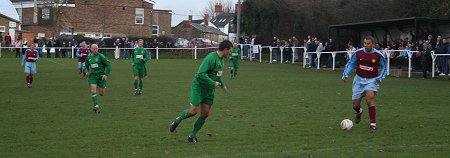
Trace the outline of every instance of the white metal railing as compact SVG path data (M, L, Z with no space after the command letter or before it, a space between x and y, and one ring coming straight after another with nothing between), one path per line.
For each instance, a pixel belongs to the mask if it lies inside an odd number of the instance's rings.
M432 73L432 78L436 77L435 76L435 69L436 63L435 63L438 56L450 56L450 54L435 54L435 52L433 51L431 52L432 58L432 71L431 75Z
M311 54L317 54L317 59L316 68L320 70L320 59L322 54L331 54L333 60L332 66L332 70L335 70L336 64L336 54L347 54L349 59L351 58L355 51L345 51L323 52L306 52L306 47L277 47L257 45L245 44L238 44L241 49L241 59L244 59L245 56L243 48L245 46L249 46L246 54L250 61L252 61L253 55L259 54L259 62L262 62L262 55L263 49L269 49L270 64L273 60L273 53L274 48L279 49L280 57L280 64L283 64L284 50L287 49L292 49L292 64L295 64L295 56L296 50L303 49L303 68L305 68L307 63L308 55ZM159 60L159 56L160 50L189 50L193 51L193 59L198 59L198 50L215 49L219 47L210 47L200 48L196 46L191 48L158 48L160 47L152 48L144 48L150 50L155 50L155 54L156 60ZM390 65L390 61L392 53L400 52L404 52L406 50L381 50L387 60L386 67L387 65L387 75L389 75ZM71 47L50 47L50 53L54 53L58 50L70 50L70 58L75 58L75 54L78 48L73 46ZM438 56L450 56L450 54L437 54L433 51L431 51L432 63L432 78L436 77L435 76L435 72L436 60ZM408 78L411 78L411 70L413 55L413 53L421 52L423 51L406 51L408 59ZM125 50L132 50L135 48L122 48L117 47L113 48L98 48L101 50L114 50L114 55L117 60L120 56L120 51ZM0 43L0 59L2 56L2 49L15 49L15 47L3 47ZM47 53L47 49L45 45L42 47L36 47L36 49L40 49L42 53Z
M317 56L317 61L316 65L317 69L320 69L320 58L322 54L331 54L332 56L333 62L332 66L332 70L335 70L336 61L335 59L337 54L347 54L349 59L350 59L352 55L353 55L355 51L336 51L334 52L306 52L304 53L304 57L303 68L305 68L307 63L306 62L306 58L310 58L307 56L310 54L316 54ZM310 59L313 60L315 59ZM311 64L310 62L309 64Z

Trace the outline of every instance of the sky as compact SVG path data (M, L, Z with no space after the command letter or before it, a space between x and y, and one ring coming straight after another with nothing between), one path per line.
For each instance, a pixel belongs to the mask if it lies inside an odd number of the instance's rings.
M173 14L172 15L172 26L174 26L181 22L183 20L187 20L189 14L192 14L194 20L198 19L202 19L201 13L207 6L209 4L209 0L155 0L153 1L157 4L154 5L154 9L167 10L172 10ZM231 0L235 3L239 0Z

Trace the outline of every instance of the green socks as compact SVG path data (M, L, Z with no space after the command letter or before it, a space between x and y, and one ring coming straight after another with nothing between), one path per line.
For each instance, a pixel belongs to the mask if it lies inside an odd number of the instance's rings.
M98 103L98 102L96 93L92 93L92 99L94 106L99 104Z
M195 124L194 123L194 127L193 131L192 131L190 136L195 137L196 137L196 136L198 132L201 128L205 122L205 121L207 117L203 116L200 116L197 120Z
M139 82L139 89L141 89L142 91L143 85L143 81L141 79Z
M138 87L138 81L136 79L134 82L134 88L137 89Z
M180 116L176 118L175 122L178 124L182 122L181 121L190 117L192 116L189 114L189 109L187 109L183 111Z

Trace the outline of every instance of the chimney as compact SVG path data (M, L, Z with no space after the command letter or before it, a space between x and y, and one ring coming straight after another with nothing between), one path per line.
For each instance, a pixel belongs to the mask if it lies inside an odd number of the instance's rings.
M208 20L209 22L209 15L207 14L206 13L204 17L204 21L203 21L205 26L208 26L209 25Z
M223 12L223 8L221 4L222 3L217 3L215 6L215 13L218 14L222 13Z
M189 15L188 18L188 20L183 20L182 24L183 22L183 26L181 27L186 28L190 28L191 27L192 19L192 15Z

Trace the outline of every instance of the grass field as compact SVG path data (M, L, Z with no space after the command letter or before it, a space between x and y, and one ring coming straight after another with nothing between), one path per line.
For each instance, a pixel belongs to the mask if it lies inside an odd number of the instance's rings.
M368 116L366 105L362 121L350 131L342 131L338 123L345 118L353 119L354 112L351 106L351 83L344 84L340 79L342 71L304 69L297 65L262 64L254 62L242 62L237 80L229 80L229 73L224 73L224 80L231 92L225 95L219 89L210 115L198 136L199 142L195 144L188 143L187 138L197 117L183 121L175 133L169 133L169 124L183 110L188 108L189 85L201 61L186 59L163 59L148 63L149 76L144 82L144 94L140 96L133 96L132 73L130 63L124 60L112 60L112 72L109 78L106 96L98 98L102 109L102 114L95 114L92 110L91 100L86 80L77 73L76 60L66 59L43 58L37 63L38 73L31 89L26 87L25 76L19 60L5 54L0 60L0 157L176 157L206 157L210 158L245 157L255 158L266 157L377 157L448 157L450 153L450 99L449 80L436 79L432 80L397 78L388 77L382 84L380 94L376 97L378 130L375 134L370 133Z

